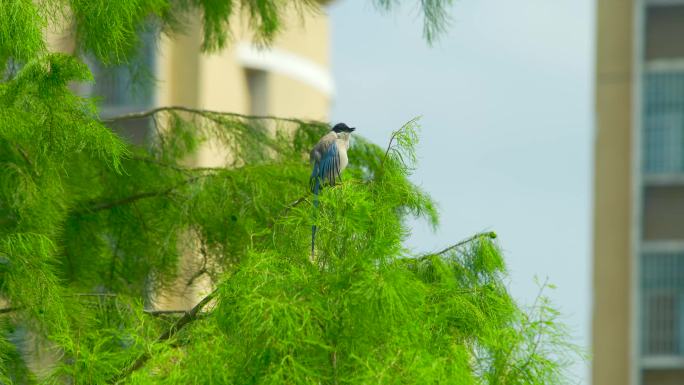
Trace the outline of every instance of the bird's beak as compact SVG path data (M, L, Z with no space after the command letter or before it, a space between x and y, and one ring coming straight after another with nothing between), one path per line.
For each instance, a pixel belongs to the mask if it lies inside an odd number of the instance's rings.
M350 130L350 132L352 132L356 130L356 128L355 127L351 127Z

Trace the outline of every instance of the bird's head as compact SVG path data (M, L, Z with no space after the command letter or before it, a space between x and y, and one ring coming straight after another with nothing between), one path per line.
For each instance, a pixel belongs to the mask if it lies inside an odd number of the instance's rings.
M349 127L344 123L337 123L331 130L338 134L345 133L350 133L354 131L356 129L353 127Z

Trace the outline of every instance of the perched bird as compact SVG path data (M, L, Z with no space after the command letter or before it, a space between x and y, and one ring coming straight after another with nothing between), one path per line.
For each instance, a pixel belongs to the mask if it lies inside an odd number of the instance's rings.
M311 151L310 156L310 160L312 164L312 171L309 182L311 190L314 195L314 209L318 208L318 195L324 182L333 187L337 181L341 181L341 173L346 167L348 163L347 151L349 146L350 134L356 129L353 127L349 127L344 123L338 123L332 128L330 132L321 138ZM316 230L315 223L312 227L311 257L312 261L314 257L314 249Z

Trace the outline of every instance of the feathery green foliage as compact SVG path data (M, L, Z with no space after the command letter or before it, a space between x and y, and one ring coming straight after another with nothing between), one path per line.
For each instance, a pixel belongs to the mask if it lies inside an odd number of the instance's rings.
M40 53L45 49L45 43L42 34L42 29L46 23L41 17L35 3L30 0L18 0L5 2L0 7L0 68L4 68L10 58L17 61L26 62Z
M292 7L304 12L319 6L311 0L55 1L10 0L0 4L0 66L5 70L0 89L0 383L108 384L267 383L365 384L369 383L540 384L568 381L565 369L574 351L554 309L543 296L529 311L521 307L506 293L504 261L491 233L480 234L437 253L414 255L402 245L410 231L407 220L416 216L436 227L439 215L431 198L408 179L416 164L417 120L413 120L392 134L386 149L356 137L349 154L351 161L341 185L323 190L315 218L307 186L309 149L330 127L325 123L290 119L262 118L176 107L162 108L102 121L92 100L75 95L72 84L93 80L87 66L74 55L46 52L45 27L49 23L73 26L78 51L111 65L130 65L140 44L140 32L180 33L191 18L202 15L205 51L220 50L228 41L231 17L244 11L258 42L269 43L281 29L283 15ZM107 127L138 119L150 119L155 130L143 147L127 143ZM154 308L166 296L181 296L203 288L213 290L188 313L163 313ZM199 168L186 166L200 147L210 143L226 150L225 168ZM444 26L446 1L423 1L429 42ZM309 257L310 227L314 218L319 229L315 259ZM385 9L395 2L377 1Z

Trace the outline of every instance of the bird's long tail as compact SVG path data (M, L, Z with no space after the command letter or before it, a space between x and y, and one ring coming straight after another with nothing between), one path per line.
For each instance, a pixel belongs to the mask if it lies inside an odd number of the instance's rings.
M313 187L312 190L313 194L313 198L314 214L312 227L311 250L311 261L314 262L315 241L315 237L317 228L315 223L317 211L319 204L318 196L320 188L320 179L318 176L314 176L315 180L313 183Z

